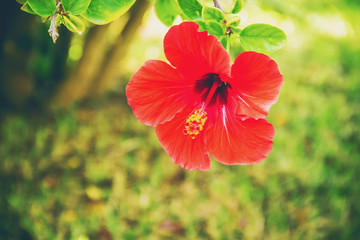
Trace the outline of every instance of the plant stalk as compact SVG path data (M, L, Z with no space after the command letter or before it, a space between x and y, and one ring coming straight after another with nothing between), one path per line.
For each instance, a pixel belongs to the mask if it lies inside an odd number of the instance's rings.
M219 9L223 12L224 12L217 0L213 0L214 6Z
M51 16L51 21L50 26L48 31L50 36L51 36L54 43L55 44L58 37L59 37L58 28L57 30L58 26L56 24L57 17L59 12L59 10L58 10L61 4L61 2L62 1L58 0L56 2L56 7L57 11Z

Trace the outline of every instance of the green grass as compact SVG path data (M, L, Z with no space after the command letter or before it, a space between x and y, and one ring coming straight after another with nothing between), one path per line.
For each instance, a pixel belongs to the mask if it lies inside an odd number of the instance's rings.
M357 217L359 210L358 197L360 190L356 184L359 172L357 145L359 141L354 142L352 138L358 138L354 103L347 102L346 96L340 92L328 98L323 89L316 89L312 85L286 82L280 98L269 118L274 124L277 131L273 152L260 164L248 166L225 166L212 161L212 169L207 172L189 172L174 164L161 148L157 140L153 129L140 123L132 116L131 111L125 104L123 93L112 94L104 99L85 104L72 111L56 113L54 119L39 124L37 119L31 121L21 116L8 117L3 125L2 132L3 139L0 147L2 184L9 189L5 196L13 212L19 215L18 224L37 239L239 239L348 239L359 234L357 227L360 222ZM296 95L290 92L296 85ZM334 115L333 111L343 111L338 115Z

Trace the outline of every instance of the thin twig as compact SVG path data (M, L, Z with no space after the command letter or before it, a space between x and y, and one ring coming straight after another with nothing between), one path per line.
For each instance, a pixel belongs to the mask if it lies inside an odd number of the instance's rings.
M217 0L213 0L214 6L219 9L223 12L224 12Z
M50 27L48 31L50 36L51 36L54 43L56 43L56 41L59 36L59 34L57 30L56 20L58 15L58 13L55 13L52 15Z
M59 35L56 23L57 18L58 14L59 11L57 10L51 17L51 21L49 31L48 29L49 34L52 38L53 42L56 43L56 41L59 36ZM57 1L56 5L57 4L56 8L58 9L60 6L62 1L58 0Z
M219 4L217 0L213 0L214 6L219 9L224 13L225 13ZM231 27L228 26L226 29L227 29L227 33L230 37L231 34L233 34L233 32L231 28ZM224 23L226 26L227 22L224 18Z

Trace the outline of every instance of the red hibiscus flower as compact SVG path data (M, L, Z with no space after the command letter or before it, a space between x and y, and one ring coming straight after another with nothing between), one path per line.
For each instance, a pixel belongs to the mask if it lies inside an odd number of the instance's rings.
M164 39L164 52L170 64L157 60L149 60L134 74L126 88L126 96L136 118L145 124L156 127L156 134L165 151L170 155L174 162L189 170L198 169L204 171L210 169L210 161L209 154L216 160L224 164L251 164L261 162L272 149L273 139L275 133L273 126L264 119L272 105L276 102L283 80L276 63L267 56L256 52L244 52L237 57L233 66L229 55L217 38L205 32L198 32L199 27L196 23L185 22L170 28Z

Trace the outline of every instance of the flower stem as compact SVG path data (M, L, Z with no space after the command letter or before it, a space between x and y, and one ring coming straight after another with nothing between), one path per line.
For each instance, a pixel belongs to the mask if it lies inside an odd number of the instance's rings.
M217 0L213 0L214 6L219 9L223 12L224 12Z
M226 48L227 52L231 53L230 52L230 35L233 33L231 27L228 26L226 27L227 31L226 36L225 36L227 39L226 44ZM219 0L213 0L214 6L219 9L224 13L226 14L222 8L221 7L218 1ZM227 22L225 18L223 21L226 26Z
M226 43L226 49L229 54L230 52L230 35L226 35L227 40Z
M226 50L230 55L230 35L226 35L226 39L227 37L226 42Z

